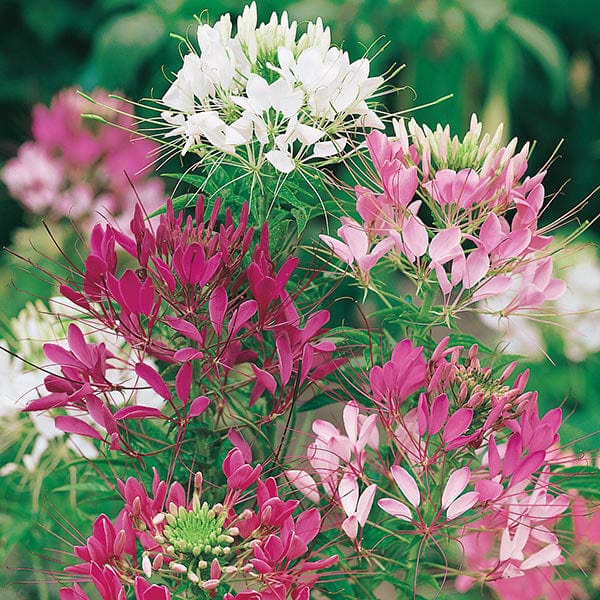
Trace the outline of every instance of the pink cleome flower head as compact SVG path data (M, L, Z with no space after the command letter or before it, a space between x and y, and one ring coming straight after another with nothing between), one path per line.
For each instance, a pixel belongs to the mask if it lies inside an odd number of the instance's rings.
M95 223L108 221L126 230L139 197L148 215L164 203L164 187L159 178L151 176L150 166L158 150L158 146L148 139L135 137L136 124L131 106L127 102L110 97L106 91L99 89L92 92L91 96L97 104L93 104L72 88L61 90L54 98L49 107L38 105L33 108L32 121L33 140L22 145L16 157L7 162L1 175L11 194L22 203L27 210L54 219L66 217L91 228ZM83 119L81 114L95 112L112 125Z
M194 478L192 498L188 496L179 481L168 486L155 472L151 493L134 477L118 482L125 505L114 524L104 515L99 516L85 546L75 547L74 552L81 562L65 569L77 579L72 588L61 589L61 600L87 598L80 584L89 581L104 600L126 600L134 592L136 600L169 600L182 585L196 586L209 594L218 587L227 590L222 598L305 598L322 575L339 559L336 555L318 557L318 546L309 548L321 530L321 515L316 508L298 511L299 501L282 499L274 478L261 479L262 466L249 464L239 449L233 448L222 464L227 483L221 501L211 505L203 499L203 476L198 472ZM161 585L147 581L155 576L159 578Z
M565 288L561 280L551 279L552 259L548 246L552 239L538 223L544 202L544 171L526 177L528 144L516 153L517 139L502 147L500 127L493 137L482 135L482 126L473 115L470 130L462 140L451 136L449 129L439 127L434 131L411 120L407 130L403 121L395 123L396 138L389 138L379 131L372 131L367 137L367 144L375 171L372 187L356 186L356 208L363 222L345 219L338 233L344 242L329 236L320 236L342 261L352 266L354 276L364 285L369 281L369 272L379 260L389 260L419 285L437 283L447 307L458 311L476 302L510 292L510 298L500 310L504 315L537 308L561 295Z

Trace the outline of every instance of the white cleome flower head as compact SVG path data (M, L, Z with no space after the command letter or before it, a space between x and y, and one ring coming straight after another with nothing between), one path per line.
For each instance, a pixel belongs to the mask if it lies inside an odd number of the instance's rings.
M255 2L244 8L233 36L231 17L225 14L214 26L200 24L197 34L198 48L185 56L183 65L161 101L165 108L160 117L169 130L166 136L180 146L182 154L194 149L204 155L215 149L234 157L239 154L241 162L258 167L267 161L280 173L289 173L305 160L323 161L343 152L346 146L354 147L352 140L370 128L383 128L383 123L367 102L384 82L383 77L369 77L370 62L366 57L352 62L347 52L331 46L331 35L320 19L307 25L306 31L297 39L298 26L284 11L279 18L274 12L268 22L259 24Z

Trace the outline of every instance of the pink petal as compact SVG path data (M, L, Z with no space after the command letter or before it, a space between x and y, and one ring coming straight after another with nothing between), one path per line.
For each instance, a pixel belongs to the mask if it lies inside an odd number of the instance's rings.
M348 219L343 226L338 229L338 233L344 240L348 246L352 254L356 259L364 256L368 253L369 244L368 237L361 225L352 220Z
M418 507L420 503L420 493L416 482L412 476L402 467L395 465L391 467L391 472L394 479L400 490L406 498L414 507Z
M463 514L475 505L479 499L479 494L476 492L468 492L451 503L446 512L448 520L452 520Z
M443 264L456 257L461 253L460 240L461 242L461 233L460 229L455 227L443 230L435 235L429 246L429 252L432 262L439 264Z
M402 520L408 521L412 521L412 514L409 508L404 504L394 499L388 498L383 498L377 502L379 507L387 513Z
M473 295L473 301L477 302L483 299L500 294L507 290L510 286L512 281L511 277L504 275L498 275L490 279L478 288Z
M470 481L471 473L469 467L464 467L453 472L450 476L442 494L442 508L447 509L462 492Z
M319 237L332 251L336 255L344 262L350 265L354 262L354 257L349 247L341 241L326 235L321 234Z
M532 555L523 562L520 566L520 570L528 570L533 568L555 564L557 564L558 559L561 559L561 548L556 544L551 544Z
M489 257L486 250L482 249L477 249L468 256L466 262L466 272L463 278L463 284L466 289L470 289L476 285L487 273L490 267Z
M362 492L357 505L356 514L358 521L361 526L364 526L367 520L372 507L377 488L376 484L371 484Z
M344 408L343 413L343 418L344 424L348 437L352 443L356 442L358 435L358 427L359 407L354 403L349 401Z
M349 516L355 514L358 501L359 493L358 483L354 477L347 475L345 475L340 482L338 488L338 494L345 513Z
M342 529L350 539L355 540L358 534L358 520L356 515L351 515L345 519L342 523Z
M421 221L414 216L410 216L402 231L402 236L404 243L409 250L417 257L423 256L426 253L429 241L427 230Z
M285 472L287 478L290 482L293 485L310 500L316 503L319 502L320 497L316 483L312 476L302 470L291 469L286 471Z

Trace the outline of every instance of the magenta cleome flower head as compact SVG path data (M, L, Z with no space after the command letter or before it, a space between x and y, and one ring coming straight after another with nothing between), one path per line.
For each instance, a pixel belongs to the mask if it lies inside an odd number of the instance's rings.
M44 348L47 358L61 370L45 379L47 393L29 404L27 411L58 409L70 411L56 417L58 428L108 441L114 449L132 450L120 443L130 427L150 417L184 429L202 414L207 420L226 410L230 424L236 424L236 405L254 407L257 420L267 422L284 413L298 395L327 376L340 362L332 357L336 345L324 337L329 316L326 310L307 310L302 317L295 303L298 292L291 280L298 260L292 256L277 268L271 257L266 224L255 244L253 229L248 227L248 206L244 206L238 224L228 210L220 222L218 201L207 216L202 198L198 200L194 219L175 213L171 204L154 227L145 220L139 207L131 223L132 237L110 226L96 225L92 232L89 254L78 283L63 284L60 291L80 310L82 319L90 316L130 348L127 361L116 360L102 344L88 343L76 323L69 327L69 350L49 343ZM149 388L163 403L162 411L155 407L124 406L115 399L125 388ZM130 375L131 386L123 386L123 377L112 377L111 370L126 370ZM158 361L162 367L156 368L147 359ZM129 256L117 253L118 246ZM99 427L92 429L89 419Z
M317 509L299 510L299 501L283 499L274 478L261 479L262 465L251 466L238 448L230 451L222 465L227 482L220 502L210 504L202 498L204 481L200 472L195 475L191 499L178 481L168 485L155 472L151 493L134 477L118 483L125 504L114 525L104 514L97 518L85 546L74 547L74 553L81 562L64 570L78 579L73 587L61 589L61 600L87 598L80 584L88 581L104 600L170 600L185 591L190 597L241 598L306 598L316 583L339 558L335 555L318 555L320 546L314 544L322 526L322 517Z

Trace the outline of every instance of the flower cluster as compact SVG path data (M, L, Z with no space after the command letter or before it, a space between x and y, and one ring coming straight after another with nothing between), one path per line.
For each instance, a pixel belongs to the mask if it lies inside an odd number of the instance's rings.
M525 391L527 371L517 376L511 385L507 383L516 365L511 363L499 376L481 366L476 345L462 359L462 347L449 347L447 338L440 343L426 362L422 349L405 340L395 346L390 360L371 369L363 389L365 409L353 400L343 410L344 434L329 421L315 420L312 425L314 437L307 450L308 470L294 469L288 471L289 480L314 503L324 498L338 506L341 527L351 539L360 539L367 548L371 526L399 537L421 535L424 544L435 546L448 536L459 536L464 574L457 579L457 586L464 591L476 580L489 584L519 577L539 577L541 572L555 574L555 568L564 562L563 546L569 541L558 536L557 521L568 509L571 499L552 482L550 468L556 464L556 453L562 416L559 408L539 416L536 393ZM377 553L378 540L367 550ZM406 525L389 523L390 516Z
M21 145L17 156L7 162L2 172L2 179L12 195L22 203L27 210L56 219L67 217L90 228L96 222L108 220L123 228L127 226L139 196L147 212L151 212L163 203L163 184L158 178L148 176L147 170L158 148L156 144L146 139L132 140L130 131L135 131L135 121L127 102L113 99L103 90L93 91L92 97L102 108L102 117L117 126L113 127L96 121L86 121L81 116L94 106L74 89L65 89L57 94L49 107L38 105L33 108L33 140Z
M595 247L575 243L564 256L559 253L555 261L566 286L565 293L549 305L545 317L549 324L553 325L552 329L532 320L517 316L510 319L498 318L488 313L505 305L511 299L506 293L487 300L481 317L484 323L498 332L507 352L526 355L530 358L542 359L549 346L546 339L548 333L560 339L563 354L572 362L583 362L589 355L600 351L600 333L595 325L600 304L600 259Z
M293 303L296 292L287 289L298 260L292 256L277 270L271 259L266 225L257 244L252 247L253 230L247 226L248 212L246 205L237 226L228 210L224 223L218 223L219 203L215 203L207 221L201 197L194 216L175 215L171 203L155 228L145 221L139 206L131 223L132 238L110 226L97 225L91 235L91 248L79 286L63 284L60 291L79 309L81 317L89 316L129 348L130 356L124 364L101 342L88 342L76 323L69 325L67 349L46 343L44 351L50 362L60 367L60 374L45 377L46 394L28 404L27 411L70 408L90 418L109 436L112 448L120 446L119 423L147 418L163 419L181 426L203 413L208 407L226 423L247 406L255 408L267 422L284 413L301 392L336 368L340 360L331 360L335 344L321 337L330 314L323 309L301 317ZM149 387L164 403L164 410L151 406L125 406L114 398L139 387ZM57 416L57 426L65 431L102 438L96 429L75 416ZM123 369L134 378L125 384L117 374ZM165 366L160 373L147 359L159 361ZM117 245L129 255L126 259L116 251ZM121 259L128 268L120 270Z
M116 383L124 387L135 373L127 370L126 366L129 362L128 349L113 335L105 331L100 322L89 319L78 326L70 322L78 317L79 311L64 297L54 297L47 308L41 301L28 304L10 324L7 340L1 342L0 358L1 380L0 423L25 439L28 446L33 436L33 443L22 456L23 465L28 472L34 470L52 442L62 437L65 430L70 432L65 441L66 447L78 454L90 459L98 457L98 450L88 436L80 435L77 429L59 428L62 419L69 423L68 412L60 416L56 424L53 417L43 412L22 412L26 406L38 402L44 391L45 379L61 376L50 356L65 353L73 339L71 327L84 331L91 342L110 348L111 354L121 367L117 374ZM139 407L161 408L165 401L144 389L133 389L114 398L119 405L125 403ZM13 462L0 466L0 474L6 475L18 469L19 465ZM85 432L93 431L93 419L86 419ZM22 439L16 439L15 444L21 443ZM99 437L97 432L91 437Z
M302 161L312 160L319 161L341 155L352 145L352 138L364 127L382 127L381 121L366 102L383 82L382 77L369 77L369 60L364 58L351 62L347 53L331 45L329 28L324 28L320 19L308 24L306 32L297 39L297 22L289 23L286 12L279 18L274 12L269 22L257 25L257 10L254 1L238 19L236 34L232 36L232 24L229 14L225 15L212 27L207 24L199 25L197 33L198 48L185 55L183 65L162 100L166 109L161 116L171 129L166 135L183 143L182 152L195 151L203 157L229 155L250 170L260 170L267 161L278 173L291 173Z
M203 500L203 477L200 472L195 475L192 499L188 499L184 488L178 481L169 485L160 479L155 470L151 495L135 477L118 483L125 505L114 523L105 515L99 516L85 545L74 547L74 554L82 562L64 569L79 582L61 590L61 600L87 600L88 596L78 583L90 581L103 600L170 600L177 597L222 598L228 600L308 599L311 590L326 570L338 561L337 554L318 557L312 543L321 530L321 517L317 509L300 510L298 500L283 499L274 478L261 478L262 465L250 466L251 457L235 447L223 461L222 470L227 479L226 489L220 502L210 504ZM153 578L164 583L150 583Z
M560 297L566 288L563 281L552 278L552 258L547 248L552 239L538 223L545 196L543 182L545 171L525 177L529 148L527 143L518 153L516 138L507 146L500 145L501 127L493 137L481 136L482 126L473 115L470 130L462 140L452 137L448 128L432 130L418 126L413 119L409 123L410 139L403 121L395 122L397 138L389 138L377 131L368 134L367 142L375 173L368 187L356 186L357 208L362 224L345 217L338 233L344 242L325 235L320 237L341 260L350 265L356 278L365 286L369 286L369 272L378 260L385 256L420 288L436 283L443 295L446 309L452 311L484 299L508 292L508 300L496 310L504 315L537 308L545 302ZM379 193L371 188L380 186Z

